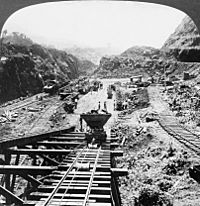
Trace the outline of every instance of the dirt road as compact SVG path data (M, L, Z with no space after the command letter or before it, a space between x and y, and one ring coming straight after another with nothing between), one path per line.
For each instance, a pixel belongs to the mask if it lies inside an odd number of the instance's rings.
M114 106L115 94L114 94L112 99L108 99L107 96L107 89L109 85L113 83L113 80L102 80L103 84L103 89L100 90L96 92L95 91L91 92L90 92L82 97L78 102L78 105L76 110L75 111L74 115L73 115L76 122L77 124L79 120L79 115L82 113L86 113L94 109L95 110L99 109L98 108L99 103L100 101L101 109L104 109L104 102L106 102L107 110L108 112L112 114L112 116L109 120L105 126L105 129L108 131L111 125L116 121L117 117L117 113L118 112L114 111ZM76 119L75 117L76 115Z
M115 111L113 107L115 94L112 99L107 99L107 88L114 80L103 80L103 89L96 92L89 93L81 97L78 102L77 108L73 114L67 114L64 110L62 106L63 101L60 101L58 96L53 97L47 97L42 101L37 101L36 97L37 95L26 99L26 100L1 108L2 111L7 110L12 110L13 108L17 108L17 117L12 121L8 121L0 126L1 133L3 137L10 136L23 136L31 134L46 132L50 130L57 129L65 128L67 127L74 126L78 129L80 128L79 123L80 114L88 112L94 109L98 109L98 105L99 101L102 109L104 108L104 102L106 102L108 112L113 113L112 118L108 122L106 128L110 128L110 126L115 120L117 116ZM60 115L56 121L51 121L52 116L56 114L57 111Z

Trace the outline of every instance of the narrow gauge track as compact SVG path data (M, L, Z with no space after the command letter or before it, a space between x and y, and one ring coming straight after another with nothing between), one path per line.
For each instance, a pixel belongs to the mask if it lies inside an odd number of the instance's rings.
M80 206L92 205L93 206L111 206L111 192L110 183L111 179L110 164L110 150L101 147L94 149L84 147L83 149L79 149L76 154L72 153L58 166L58 170L53 173L43 180L44 184L39 187L37 192L31 193L29 197L32 201L27 201L28 206L32 203L37 206L73 205Z
M49 99L52 99L52 97L50 97L49 98L41 100L37 99L33 99L31 100L28 98L22 101L20 101L16 103L15 103L12 105L6 106L2 106L1 108L12 111L16 111L24 107L29 106L38 102L44 103L49 101ZM55 98L54 96L53 99L54 98Z
M74 132L71 130L75 128L70 128L65 131L57 131L50 133L24 138L22 140L18 139L6 144L1 143L1 148L5 148L1 152L6 156L19 154L21 156L28 154L34 161L38 156L44 160L45 165L40 165L39 162L32 162L33 166L14 165L10 165L9 161L7 158L5 165L0 167L0 173L5 175L5 188L0 185L0 190L8 202L10 200L16 204L14 205L33 206L50 206L65 205L78 206L82 205L95 206L106 206L119 205L121 204L113 204L115 200L118 203L120 202L116 179L117 176L126 174L122 171L111 168L113 164L113 156L120 155L120 152L113 152L109 149L116 145L110 142L115 141L116 136L112 134L106 141L102 143L100 147L86 147L87 143L84 133ZM33 186L28 192L17 197L9 192L10 185L15 186L10 182L12 175L15 180L15 175L18 175L30 182ZM22 200L23 195L28 199ZM19 148L13 147L17 145L21 146ZM28 146L23 147L24 143Z
M44 127L44 122L46 123L49 119L53 113L54 110L55 112L57 108L58 109L63 104L62 100L60 103L60 101L56 102L54 100L56 99L50 99L52 100L48 100L50 101L49 105L44 108L40 114L33 122L30 126L28 130L28 133L25 134L29 134L33 132L34 131L38 131L38 130L37 126L41 126L42 124Z
M163 129L169 134L175 138L181 143L183 144L198 155L200 155L200 137L197 135L188 130L181 125L180 124L173 115L164 113L160 115L159 122Z

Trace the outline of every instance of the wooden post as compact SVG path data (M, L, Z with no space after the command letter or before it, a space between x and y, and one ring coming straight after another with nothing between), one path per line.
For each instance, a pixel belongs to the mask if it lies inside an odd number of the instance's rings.
M37 165L37 156L36 154L33 158L32 165L35 166ZM32 148L33 149L37 149L37 145L33 145Z
M14 173L12 176L11 190L12 193L14 190L15 183L16 177L16 176ZM20 154L17 154L15 161L15 165L18 165L19 164Z
M10 178L10 174L9 173L5 175L5 188L9 191L11 191ZM11 157L11 155L6 153L4 156L5 158L5 163L6 165L10 165ZM6 205L10 205L11 203L10 199L7 197L6 200Z

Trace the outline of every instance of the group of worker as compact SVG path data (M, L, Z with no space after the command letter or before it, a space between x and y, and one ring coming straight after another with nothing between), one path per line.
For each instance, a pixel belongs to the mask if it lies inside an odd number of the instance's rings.
M122 104L123 111L124 110L128 108L128 101L124 100Z
M107 111L107 104L105 100L104 102L104 106L103 110ZM98 110L99 112L101 108L101 104L99 100L98 106Z

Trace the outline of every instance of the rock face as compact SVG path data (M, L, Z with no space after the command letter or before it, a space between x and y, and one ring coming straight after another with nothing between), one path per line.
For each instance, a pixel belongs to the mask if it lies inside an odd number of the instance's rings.
M3 40L3 56L0 67L0 102L2 102L13 99L30 94L34 94L42 91L43 86L45 81L49 79L55 79L59 82L62 83L70 79L78 78L81 73L87 74L87 68L91 69L92 66L95 66L91 63L89 68L89 62L83 62L74 56L65 52L56 49L48 48L42 46L34 43L28 38L24 35L17 33L13 33L12 35L6 36Z
M148 77L153 75L157 72L161 71L162 73L163 68L167 63L164 61L167 57L160 50L150 47L141 47L135 46L128 49L121 54L122 55L116 56L102 57L100 61L100 64L96 71L96 75L107 77L129 77L132 75L138 75L143 74L143 75Z
M121 54L121 56L134 59L135 60L144 60L148 58L149 59L158 59L161 55L161 53L159 49L156 49L152 47L148 47L144 46L140 47L139 46L136 46L132 47L128 49Z
M192 20L188 17L185 17L182 22L177 28L173 34L169 37L163 46L160 50L154 48L148 47L141 47L135 46L128 49L118 56L104 57L101 59L100 64L97 70L96 69L96 74L106 77L111 77L112 75L120 77L126 77L139 74L150 76L159 75L157 76L163 75L165 70L167 75L172 76L177 75L181 78L183 72L187 71L197 77L200 71L199 69L200 55L200 36L196 27Z
M162 51L174 56L178 61L189 62L199 62L200 60L200 36L198 31L193 21L187 16L183 19L183 20L181 24L179 25L175 31L167 40L164 44L162 48Z
M14 55L6 60L1 66L0 69L0 90L1 102L17 98L20 96L25 96L32 93L33 94L37 93L41 91L43 87L43 80L40 75L40 73L36 70L34 61L27 55L21 54L17 54L19 55Z

